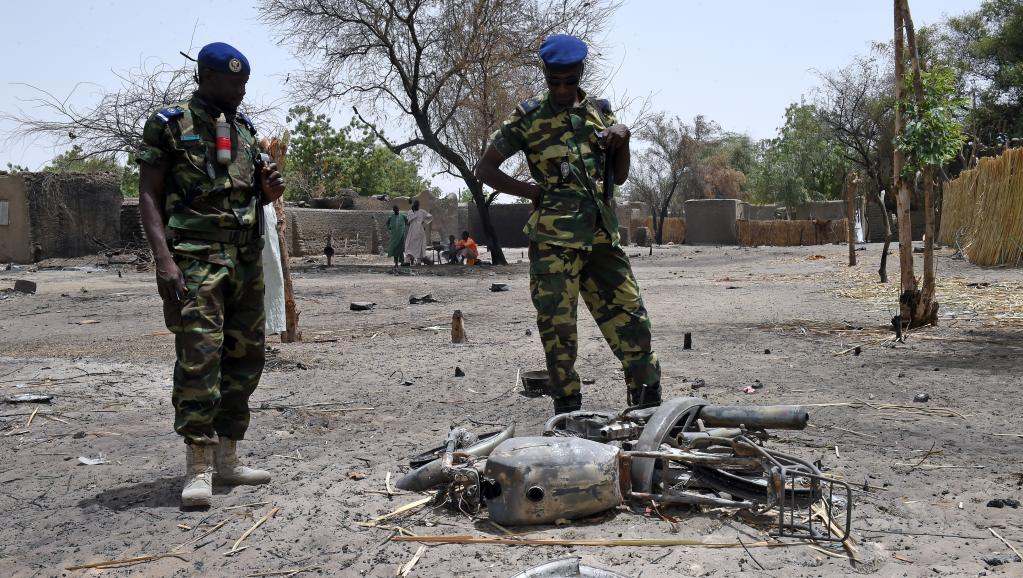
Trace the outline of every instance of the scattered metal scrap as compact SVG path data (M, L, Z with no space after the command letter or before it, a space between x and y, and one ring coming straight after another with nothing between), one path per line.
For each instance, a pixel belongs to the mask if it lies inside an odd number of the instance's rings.
M28 394L18 394L5 397L3 401L10 404L27 403L50 403L53 399L54 395L44 394L26 393Z
M512 437L512 427L481 442L461 428L451 430L443 454L406 475L398 484L398 488L418 491L441 487L440 498L471 514L485 504L491 520L502 525L534 525L587 517L625 504L669 506L681 505L735 508L773 516L775 536L841 542L850 537L854 494L847 483L822 475L819 467L806 460L764 447L768 429L804 429L809 419L806 410L799 406L775 406L759 407L710 405L702 398L674 398L655 408L614 411L578 411L553 417L545 424L543 437Z
M581 559L577 557L567 557L542 564L515 575L511 578L626 578L626 576L612 571L581 564Z

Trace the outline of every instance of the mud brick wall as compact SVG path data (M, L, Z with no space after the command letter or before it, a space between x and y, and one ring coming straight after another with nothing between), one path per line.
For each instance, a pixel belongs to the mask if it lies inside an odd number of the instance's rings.
M138 198L125 198L121 207L120 217L121 223L121 240L123 246L132 246L146 243L146 239L142 225Z
M19 175L0 175L0 263L31 263L33 255L28 204L25 193L24 179Z
M740 219L755 221L774 220L778 219L779 210L784 216L784 206L779 204L757 205L759 204L742 203L741 209L742 213Z
M703 244L738 245L737 221L741 213L741 201L729 199L691 199L684 202L686 230L686 244Z
M392 213L388 211L339 210L286 207L289 255L293 256L322 255L328 235L333 234L335 254L364 254L384 249L389 241L386 229L386 220ZM372 245L375 236L376 248Z
M822 220L826 219L831 220L836 220L846 218L847 214L846 202L843 200L827 201L813 202L795 207L792 212L792 218L795 220L811 220L815 219Z
M69 258L92 254L121 245L121 226L120 211L122 200L118 176L111 173L20 173L0 177L0 199L5 201L6 225L0 225L0 256L5 260L27 263L55 257Z
M866 204L866 242L884 242L885 228L881 206L876 200L870 199ZM914 241L922 240L925 226L923 209L911 211L910 216L912 227L912 237ZM898 226L896 213L892 212L891 217L892 239L893 243L898 241Z
M433 200L430 207L425 209L430 213L433 218L430 229L432 236L430 241L437 241L446 244L449 235L453 235L458 239L465 228L460 228L457 199L452 196Z
M502 247L508 248L517 247L527 247L529 242L523 230L532 210L531 204L515 203L508 204L494 204L490 206L491 221ZM468 215L470 235L480 244L489 244L489 241L484 233L481 219L474 203L469 203Z

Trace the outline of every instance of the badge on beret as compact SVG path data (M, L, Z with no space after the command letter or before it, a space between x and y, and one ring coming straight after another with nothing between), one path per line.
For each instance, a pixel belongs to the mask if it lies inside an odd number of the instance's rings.
M242 68L242 64L240 60L236 58L231 58L228 63L228 66L231 72L236 73L240 72Z

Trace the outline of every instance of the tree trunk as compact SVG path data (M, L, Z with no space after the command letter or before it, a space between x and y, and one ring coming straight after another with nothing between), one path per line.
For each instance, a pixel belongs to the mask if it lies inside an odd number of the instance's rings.
M937 323L937 316L939 305L935 300L936 282L934 260L934 236L935 232L934 223L934 172L933 167L926 167L923 172L924 181L925 241L923 282L920 305L914 320L920 325Z
M845 193L847 208L847 235L849 255L849 267L856 266L855 214L854 201L854 191L857 180L855 176L851 176L845 183Z
M489 211L489 205L484 197L482 183L474 179L465 178L464 180L469 187L478 211L492 261L493 265L508 265L507 260L504 254L492 222Z
M900 250L900 318L903 325L910 324L920 296L917 288L914 270L910 209L911 197L908 183L901 177L905 161L904 153L895 146L893 160L893 179L894 187L897 191L897 207ZM904 129L902 95L905 76L905 65L904 26L902 4L904 0L894 0L895 93L895 138L901 137Z
M937 323L938 304L934 301L935 285L933 242L934 226L933 185L935 174L934 166L926 166L922 168L925 222L925 233L924 270L922 290L916 289L915 309L909 322L910 327L914 327ZM923 111L925 97L922 81L922 65L917 47L915 32L907 0L901 0L902 20L905 28L907 44L913 68L913 77L914 95L918 111Z
M273 203L278 220L277 225L279 246L282 264L284 287L286 324L285 331L280 334L282 342L287 343L301 341L301 333L298 328L299 313L294 299L293 284L290 270L287 237L287 218L284 209L284 202L282 197Z
M655 239L656 244L660 245L664 245L663 232L670 202L671 197L668 197L660 209L660 218L656 224Z
M880 191L877 194L878 201L881 207L883 219L885 226L885 238L878 272L881 284L890 282L887 275L887 259L890 249L892 237L892 232L890 215L885 204L885 203Z

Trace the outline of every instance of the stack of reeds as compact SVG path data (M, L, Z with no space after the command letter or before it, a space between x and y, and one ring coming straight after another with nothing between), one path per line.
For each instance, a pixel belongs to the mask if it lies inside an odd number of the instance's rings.
M737 220L739 246L804 246L847 242L847 219L836 220L781 220L759 221Z
M685 221L683 218L671 217L666 217L664 223L662 243L671 243L680 244L684 243L686 230L685 225ZM643 225L647 227L653 235L655 231L652 218L648 217Z
M976 168L966 171L945 186L942 210L942 228L940 239L943 243L951 245L958 243L969 261L982 266L1005 265L1018 265L1023 263L1023 149L1009 149L1000 156L981 159Z
M959 177L947 183L943 186L940 228L937 239L942 245L955 246L968 233L972 226L979 171L975 168L961 173ZM983 163L989 159L982 159Z

